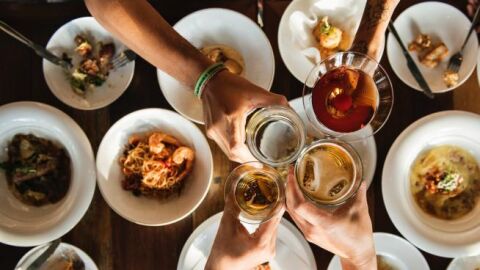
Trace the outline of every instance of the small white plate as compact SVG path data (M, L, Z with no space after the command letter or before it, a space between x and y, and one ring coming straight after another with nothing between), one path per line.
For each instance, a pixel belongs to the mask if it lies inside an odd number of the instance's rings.
M270 262L271 270L283 270L302 269L317 270L315 259L309 245L301 233L289 222L283 217L278 227L276 247L276 257ZM205 221L195 229L183 246L177 266L177 270L199 270L204 268L209 255L218 229L223 212L220 212Z
M44 59L43 62L43 71L46 82L53 94L60 100L66 104L74 108L84 110L92 110L101 108L109 105L122 95L129 85L133 77L134 72L135 62L133 61L118 69L111 70L106 82L101 86L96 88L92 91L87 91L86 95L82 96L75 93L70 85L69 80L64 70L60 67ZM71 21L65 24L54 33L47 44L46 48L59 57L65 52L70 56L74 55L75 44L74 39L78 34L86 34L93 37L95 42L102 42L104 43L113 42L115 46L115 53L117 54L128 48L112 37L93 17L82 17Z
M105 200L116 213L128 220L138 224L150 226L158 226L167 225L178 221L188 216L199 206L208 192L213 172L213 161L208 142L199 128L185 118L174 112L162 109L143 109L129 114L117 121L108 131L102 140L97 153L97 179L100 190ZM184 181L184 185L179 195L164 199L150 198L143 196L134 196L131 191L127 191L122 188L121 182L124 177L121 171L119 160L130 135L147 133L152 131L160 131L174 136L183 144L192 148L195 152L195 159L192 172Z
M297 0L290 3L283 14L280 21L278 35L278 44L281 57L290 73L302 83L306 83L305 82L315 65L314 61L308 58L302 51L310 46L300 44L311 38L309 33L305 32L314 17L321 17L328 16L329 20L346 32L353 40L361 20L366 2L366 0L338 0L334 1L328 0ZM380 57L383 53L384 46L382 46ZM303 42L299 42L300 38Z
M427 116L415 122L402 132L391 147L385 161L382 177L382 196L389 216L395 226L404 237L419 248L435 255L449 258L463 256L470 256L480 254L480 203L467 215L457 220L450 221L438 219L426 214L420 210L414 201L410 192L409 174L412 163L421 152L436 145L446 144L457 145L468 150L480 162L480 115L461 111L444 111Z
M73 249L83 261L85 265L85 270L98 270L98 268L92 259L82 250L77 247L67 243L62 242L51 256L51 257L56 256L61 256L62 249ZM48 248L49 244L38 246L28 251L20 260L15 267L19 267L22 263L23 264L29 265Z
M249 18L237 12L231 10L218 8L211 8L197 11L184 17L174 25L174 29L194 46L199 49L209 45L226 45L238 51L242 56L245 62L245 68L243 76L253 83L269 91L274 78L275 64L273 52L272 48L268 39L261 29ZM170 105L178 112L190 120L200 124L204 124L203 115L203 110L201 101L193 95L193 90L179 82L161 70L157 70L158 79L162 92Z
M81 219L89 207L94 194L96 177L95 173L93 152L89 140L81 128L69 116L55 108L44 104L32 102L15 102L0 107L0 161L5 161L8 157L6 149L14 135L19 133L32 134L57 142L65 148L71 160L72 175L69 189L65 197L59 202L39 207L31 206L22 203L10 192L3 170L0 170L0 242L15 246L32 246L46 243L62 236L72 229Z
M414 247L411 243L400 237L392 234L375 232L374 235L374 241L377 255L384 256L388 263L396 270L430 270L429 265L419 250ZM335 255L330 262L327 270L340 270L342 269L339 257Z
M376 144L374 136L370 136L363 140L356 140L348 144L352 145L359 155L362 162L363 168L364 177L363 178L367 185L368 188L373 181L374 173L375 173L377 157ZM292 108L299 115L307 129L307 134L316 134L316 133L311 126L306 114L303 106L302 97L289 101L289 104Z
M464 59L459 72L459 82L457 86L448 88L443 81L443 73L447 68L450 57L454 54L459 51L466 37L471 24L469 20L461 11L450 5L438 2L425 2L411 6L400 14L395 21L394 25L406 47L420 33L431 35L434 43L439 39L445 43L449 50L447 57L436 67L432 69L423 66L418 60L417 53L411 53L412 57L422 73L425 79L434 93L439 93L452 90L464 83L472 73L476 65L476 61L478 45L477 35L472 34L464 50ZM398 43L394 38L392 34L389 33L387 43L387 56L394 72L408 86L417 90L422 91L407 66L405 58Z
M446 270L475 270L480 269L480 254L479 256L463 257L458 257L451 261Z

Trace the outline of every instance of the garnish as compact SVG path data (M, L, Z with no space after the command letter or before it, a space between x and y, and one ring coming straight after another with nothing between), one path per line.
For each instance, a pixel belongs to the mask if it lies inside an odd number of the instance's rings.
M449 191L449 192L453 191L463 182L463 178L460 174L452 172L449 172L445 174L444 178L437 183L437 188L443 190Z

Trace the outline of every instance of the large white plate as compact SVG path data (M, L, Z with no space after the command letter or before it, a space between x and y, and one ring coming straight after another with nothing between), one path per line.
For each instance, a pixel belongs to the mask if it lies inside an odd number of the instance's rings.
M98 270L98 268L92 259L82 250L77 247L67 243L60 243L60 244L55 251L51 256L61 256L62 249L73 249L83 261L85 265L85 270ZM38 246L30 250L21 258L16 267L18 267L23 264L29 265L48 248L49 245L45 244L45 245Z
M351 37L354 38L361 20L366 2L366 0L338 0L334 1L328 0L297 0L290 3L283 14L280 21L278 33L278 44L281 57L290 73L302 83L305 83L311 71L314 67L314 62L306 57L302 50L304 49L294 37L293 29L300 32L304 27L294 26L298 24L292 14L298 18L295 14L302 13L311 18L313 17L312 11L321 17L325 16L329 16L329 20L334 22ZM385 46L383 45L379 54L380 59Z
M167 225L178 221L188 216L199 206L208 192L213 172L213 163L211 151L205 137L198 127L177 113L162 109L143 109L129 114L117 121L108 131L102 140L98 150L96 162L99 188L105 200L116 213L128 220L141 225L156 226ZM135 196L129 191L125 191L120 184L124 177L121 171L119 160L130 135L146 133L153 131L160 131L174 136L183 144L192 148L195 152L195 159L192 172L184 181L184 185L179 196L174 195L167 199L148 198L144 196Z
M309 245L300 232L289 222L283 217L278 228L276 247L276 256L270 263L272 270L283 270L302 269L317 270L315 259ZM204 269L205 264L208 257L216 235L223 211L211 217L202 223L192 234L188 239L182 249L177 267L177 270L197 270Z
M268 39L261 29L250 19L242 14L228 9L211 8L198 11L188 15L179 21L174 25L174 29L197 48L201 48L210 45L222 44L233 48L243 56L245 63L244 77L253 83L269 91L274 77L275 65L273 51ZM157 70L158 80L162 91L169 104L178 112L187 118L199 124L204 124L202 102L193 95L193 90L179 82L161 70Z
M472 256L470 257L463 257L455 258L455 259L451 261L446 270L476 270L480 268L480 256Z
M430 270L429 265L419 250L414 247L411 243L400 237L392 234L386 233L376 232L373 234L376 252L377 255L384 256L388 263L390 263L394 270ZM335 255L330 262L327 270L340 270L342 269L339 257Z
M348 144L352 145L359 155L362 162L363 168L363 179L369 187L373 180L374 175L376 167L377 155L376 148L376 144L374 136L371 136L363 140L355 140ZM308 119L303 106L302 97L288 101L293 110L295 110L302 120L302 121L307 128L307 134L316 134Z
M456 257L480 254L480 228L478 224L480 220L480 204L470 213L465 217L455 221L447 221L434 218L424 213L416 205L410 193L409 176L411 165L420 152L437 145L446 144L457 145L469 151L476 159L480 161L480 115L459 111L444 111L427 116L415 122L400 134L390 149L384 165L382 177L382 193L387 212L395 226L406 239L424 251L443 257Z
M448 88L444 83L442 77L443 73L446 69L449 60L452 55L459 51L467 35L468 30L471 24L469 20L461 11L450 5L438 2L427 2L414 5L402 12L395 20L394 25L406 47L419 33L429 34L433 38L442 40L448 48L449 52L447 58L435 68L431 69L424 67L418 60L417 53L412 53L411 55L430 87L432 91L438 93L452 90L465 82L472 73L476 65L476 60L478 45L477 35L472 34L463 52L464 58L462 65L459 72L459 83L457 86ZM390 33L387 40L387 56L394 72L405 84L417 90L422 91L407 67L406 60L398 43Z
M72 175L69 191L63 199L55 204L51 204L40 207L31 206L23 204L9 191L4 172L0 169L0 242L16 246L32 246L42 244L61 237L73 228L80 220L87 210L93 197L95 186L95 173L93 152L89 141L82 129L68 116L57 109L44 104L32 102L15 102L0 107L0 162L8 158L6 148L8 143L16 133L32 134L51 140L60 144L66 149L71 160Z
M72 107L84 110L93 110L107 106L112 103L123 94L132 80L134 72L135 62L133 61L118 69L111 70L106 82L101 86L96 88L92 91L88 91L85 96L80 96L73 91L65 72L62 68L46 60L43 60L43 71L46 82L52 92L59 100ZM75 44L74 39L78 34L86 34L93 37L96 42L101 42L105 43L112 42L114 43L117 54L127 49L122 43L115 39L92 17L83 17L72 20L66 23L55 32L47 44L47 48L59 57L65 52L70 56L74 55Z

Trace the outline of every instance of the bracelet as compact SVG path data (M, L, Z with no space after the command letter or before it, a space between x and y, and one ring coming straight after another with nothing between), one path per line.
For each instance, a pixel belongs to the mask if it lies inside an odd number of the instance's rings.
M199 98L201 98L204 89L206 85L215 75L221 71L226 68L223 63L215 63L207 68L204 72L202 72L197 81L195 85L194 91L194 95Z

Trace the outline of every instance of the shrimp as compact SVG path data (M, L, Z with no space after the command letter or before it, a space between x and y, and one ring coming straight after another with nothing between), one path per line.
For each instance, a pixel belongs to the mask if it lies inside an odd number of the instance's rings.
M188 147L183 146L176 149L171 158L171 162L172 161L174 166L178 166L179 167L183 164L185 164L184 169L177 177L176 181L178 182L182 180L184 178L192 171L194 159L195 159L195 153L192 149Z
M153 153L166 157L170 154L165 146L165 144L170 144L178 147L180 144L178 140L172 136L164 133L159 132L155 132L150 135L148 140L149 150Z

